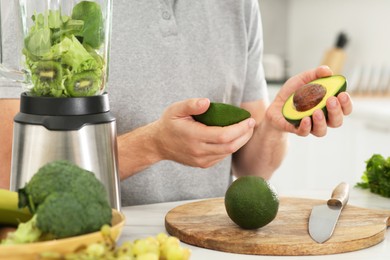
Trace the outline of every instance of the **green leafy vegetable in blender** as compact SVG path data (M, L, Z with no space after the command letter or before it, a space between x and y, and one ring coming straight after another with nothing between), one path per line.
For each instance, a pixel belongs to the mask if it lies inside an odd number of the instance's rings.
M84 21L84 26L79 36L83 37L83 42L94 48L98 48L102 43L104 38L103 23L103 19L101 10L100 5L93 2L89 2L83 1L76 5L73 9L72 15L72 19Z
M39 96L65 97L84 96L90 96L99 93L100 88L103 81L105 64L103 57L99 54L99 50L104 40L103 16L99 3L88 1L81 1L73 7L71 16L62 15L59 10L50 10L44 13L36 14L32 17L34 24L30 29L28 34L24 41L24 47L23 51L27 67L31 72L31 79L33 86L30 91L32 95ZM88 73L89 79L93 77L94 87L83 88L79 87L73 88L69 91L70 88L65 85L66 82L76 82L80 73Z
M356 184L356 186L365 189L369 189L373 193L375 193L385 197L390 197L390 156L386 160L381 154L374 154L370 159L366 161L366 169L361 178L362 182Z
M88 233L100 230L103 225L111 223L112 215L112 210L110 206L105 188L92 172L83 169L67 161L54 161L43 166L38 171L24 187L18 191L19 195L19 208L28 207L33 216L29 221L19 224L16 230L8 235L6 239L2 241L2 244L17 244L34 242L57 238L64 238Z

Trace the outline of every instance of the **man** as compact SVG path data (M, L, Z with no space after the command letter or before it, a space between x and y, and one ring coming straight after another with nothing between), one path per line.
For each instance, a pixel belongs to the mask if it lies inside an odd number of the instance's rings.
M199 198L222 196L231 182L233 174L237 176L252 174L269 179L282 161L287 147L287 133L293 133L303 136L311 134L318 136L326 135L327 127L340 127L344 116L352 112L352 104L347 92L328 99L327 106L329 113L328 122L320 109L313 114L313 121L306 117L296 129L282 117L281 108L288 96L301 86L314 79L331 75L329 68L321 67L303 73L293 77L286 82L271 104L268 99L265 79L261 62L263 46L259 8L256 0L200 1L161 0L157 1L136 1L114 0L109 83L107 89L110 98L111 110L117 119L119 160L123 206L130 205ZM208 127L192 119L191 115L200 114L207 110L210 101L229 103L248 110L253 117L236 124L226 127Z

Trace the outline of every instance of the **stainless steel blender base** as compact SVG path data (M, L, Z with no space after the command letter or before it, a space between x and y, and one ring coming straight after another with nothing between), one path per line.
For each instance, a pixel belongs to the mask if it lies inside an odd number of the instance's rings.
M99 180L105 185L112 207L120 211L120 190L117 163L116 121L106 123L89 125L84 125L80 130L65 131L49 130L43 126L39 125L24 124L16 122L14 124L13 148L10 187L12 191L23 187L38 170L42 166L47 163L56 160L68 160L87 170L94 172Z

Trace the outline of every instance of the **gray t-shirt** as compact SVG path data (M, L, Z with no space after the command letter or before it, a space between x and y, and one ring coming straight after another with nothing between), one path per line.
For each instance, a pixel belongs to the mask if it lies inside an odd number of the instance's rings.
M188 1L174 0L142 1L114 0L110 73L108 91L110 95L111 107L118 120L118 134L123 133L158 119L166 107L179 100L197 97L206 97L215 102L224 102L238 105L243 102L260 99L267 95L261 60L262 47L263 43L259 10L257 0L208 0ZM232 179L231 174L231 156L213 167L206 169L189 167L170 161L162 161L135 175L122 182L122 203L126 205L223 196Z
M139 1L113 0L112 34L108 86L111 110L117 119L118 135L127 132L158 119L166 107L175 102L194 97L208 97L211 101L230 103L238 106L243 102L257 100L268 96L261 61L263 44L260 15L257 0L199 0L195 1L173 0ZM207 169L186 166L170 161L162 161L121 182L122 206L201 198L223 196L232 179L231 172L231 156L212 167Z

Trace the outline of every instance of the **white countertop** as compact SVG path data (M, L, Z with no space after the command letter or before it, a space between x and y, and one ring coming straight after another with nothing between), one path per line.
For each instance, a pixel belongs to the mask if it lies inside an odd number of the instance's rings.
M132 241L136 239L150 236L154 236L162 232L166 233L164 222L165 216L167 212L175 207L190 202L188 201L182 201L178 202L174 202L125 207L121 211L126 215L126 223L121 236L118 242L120 244L125 241ZM191 259L197 260L218 259L230 260L231 259L268 259L272 260L281 258L291 260L298 259L313 260L330 259L334 260L357 259L365 260L390 259L390 229L388 228L386 235L385 240L375 246L357 251L347 253L330 255L296 257L298 256L272 256L244 255L228 253L206 249L189 245L183 243L182 246L186 247L191 249L192 253ZM365 190L352 188L348 204L356 206L367 208L390 210L390 199L375 195ZM304 198L321 199L327 200L330 195L331 191L307 190L301 190L297 191L286 191L278 196L300 197Z

